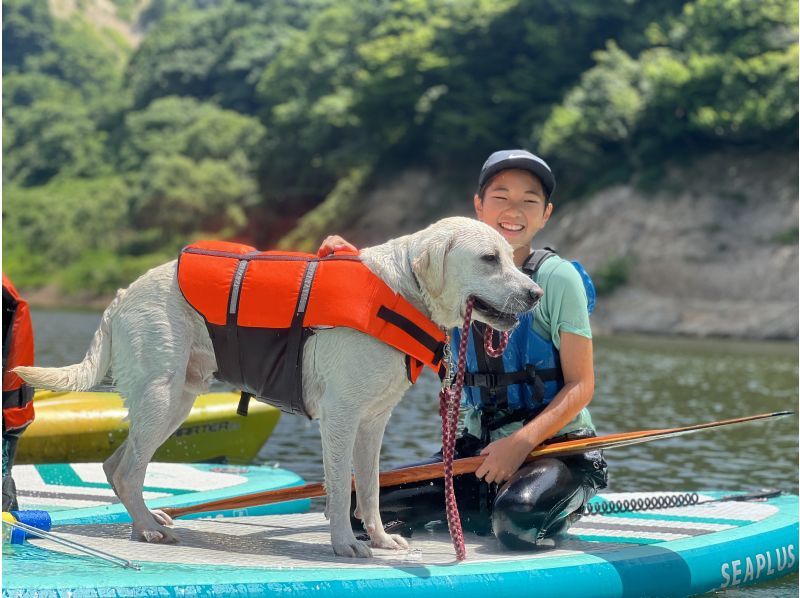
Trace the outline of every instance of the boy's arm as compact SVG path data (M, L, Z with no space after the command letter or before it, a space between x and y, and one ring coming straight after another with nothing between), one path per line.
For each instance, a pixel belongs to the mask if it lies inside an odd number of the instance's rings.
M529 453L543 442L554 435L576 417L579 412L591 401L594 390L593 346L590 338L562 331L561 338L561 364L565 385L543 411L535 418L519 430L507 437L496 440L486 447L480 454L488 456L476 472L476 476L489 483L506 481L520 467Z

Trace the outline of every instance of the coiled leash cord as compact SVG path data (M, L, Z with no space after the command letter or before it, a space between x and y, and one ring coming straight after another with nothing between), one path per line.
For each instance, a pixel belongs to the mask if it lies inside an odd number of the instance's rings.
M760 491L744 494L730 495L715 499L701 501L698 493L687 493L671 495L658 495L650 497L593 503L587 503L584 507L584 516L598 515L604 515L690 506L720 502L756 500L763 500L779 496L782 491L773 489L765 489Z
M463 561L466 557L463 532L457 507L453 483L453 463L460 404L466 363L467 342L475 298L469 297L465 309L465 315L460 338L457 366L454 379L452 376L449 337L445 345L445 355L448 369L439 395L440 403L440 415L442 419L442 453L443 461L446 511L449 530L458 561ZM484 337L484 346L488 354L494 357L500 357L508 344L508 332L500 332L500 342L497 348L492 347L492 328L487 325Z

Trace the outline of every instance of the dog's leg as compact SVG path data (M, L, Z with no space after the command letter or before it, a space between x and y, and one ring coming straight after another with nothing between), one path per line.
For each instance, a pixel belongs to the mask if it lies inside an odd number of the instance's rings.
M353 465L356 483L357 509L371 540L372 547L391 549L406 549L410 546L401 535L390 535L385 533L379 510L379 483L378 485L380 451L385 428L391 413L391 408L374 417L364 416L359 425L353 453Z
M165 441L176 431L189 415L197 396L194 392L184 390L180 401L173 415ZM173 519L163 511L159 509L152 509L150 512L158 524L169 526L173 525ZM189 381L187 379L187 387Z
M146 469L155 452L187 416L194 402L194 395L183 391L184 376L180 376L180 384L174 383L174 376L165 376L152 380L147 386L141 399L134 403L140 412L131 414L131 424L128 438L118 464L112 475L112 484L115 488L121 501L133 519L131 539L157 543L177 542L177 538L173 532L162 524L171 521L164 515L150 512L146 507L142 494ZM145 413L140 410L145 407L149 410Z
M349 512L351 496L351 459L356 433L358 415L343 407L343 403L339 401L333 409L323 409L320 423L323 451L323 460L327 498L326 515L330 518L331 539L334 552L337 556L354 557L371 557L372 553L369 547L356 539L350 524ZM332 402L331 397L325 397L324 401L330 406Z
M114 473L119 465L121 459L124 452L127 439L125 439L120 446L116 449L112 455L107 458L103 464L103 469L107 479L116 496L119 497L119 494L116 488L113 480L114 476Z
M118 467L125 449L126 439L103 464L103 469L107 480L115 494L119 499L119 493L114 484L114 473ZM155 520L162 525L172 525L172 519L167 514L160 510L156 509L150 511Z

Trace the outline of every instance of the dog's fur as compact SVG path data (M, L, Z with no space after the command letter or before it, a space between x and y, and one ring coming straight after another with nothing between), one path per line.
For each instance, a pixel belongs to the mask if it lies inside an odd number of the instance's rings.
M107 479L133 519L132 538L154 542L177 541L166 514L147 510L142 494L145 470L156 449L177 429L190 412L196 396L208 390L217 363L204 321L182 297L176 278L175 260L150 270L124 290L120 290L104 314L83 362L63 368L19 367L14 371L34 387L58 390L87 390L100 382L110 365L120 394L126 397L131 428L126 442L103 464ZM370 548L355 538L349 520L351 466L355 473L358 515L363 521L373 547L392 548L408 547L403 537L385 534L378 510L379 453L385 426L393 409L409 386L402 353L371 337L348 328L319 329L305 344L303 358L303 397L308 413L320 420L328 515L334 552L342 556L371 556ZM498 232L472 218L446 218L419 232L361 251L364 264L442 328L460 326L468 297L478 298L473 317L503 331L515 326L515 314L530 310L541 295L541 289L515 267L511 248Z

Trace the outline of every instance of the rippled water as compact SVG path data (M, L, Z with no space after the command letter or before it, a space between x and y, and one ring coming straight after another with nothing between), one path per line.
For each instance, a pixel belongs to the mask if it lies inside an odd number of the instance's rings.
M798 357L797 344L629 337L599 338L595 343L596 394L590 408L599 434L654 428L666 428L780 410L798 410ZM607 451L611 492L708 489L738 491L772 486L796 494L798 486L798 419L794 416L696 433L689 436ZM438 451L441 431L437 404L438 380L426 373L396 408L386 431L382 452L383 469L414 461ZM65 365L81 359L100 318L96 313L33 310L38 362L43 365ZM284 416L258 457L259 463L278 463L312 481L322 480L321 449L317 424L300 417ZM797 575L768 584L729 593L725 596L797 596Z

